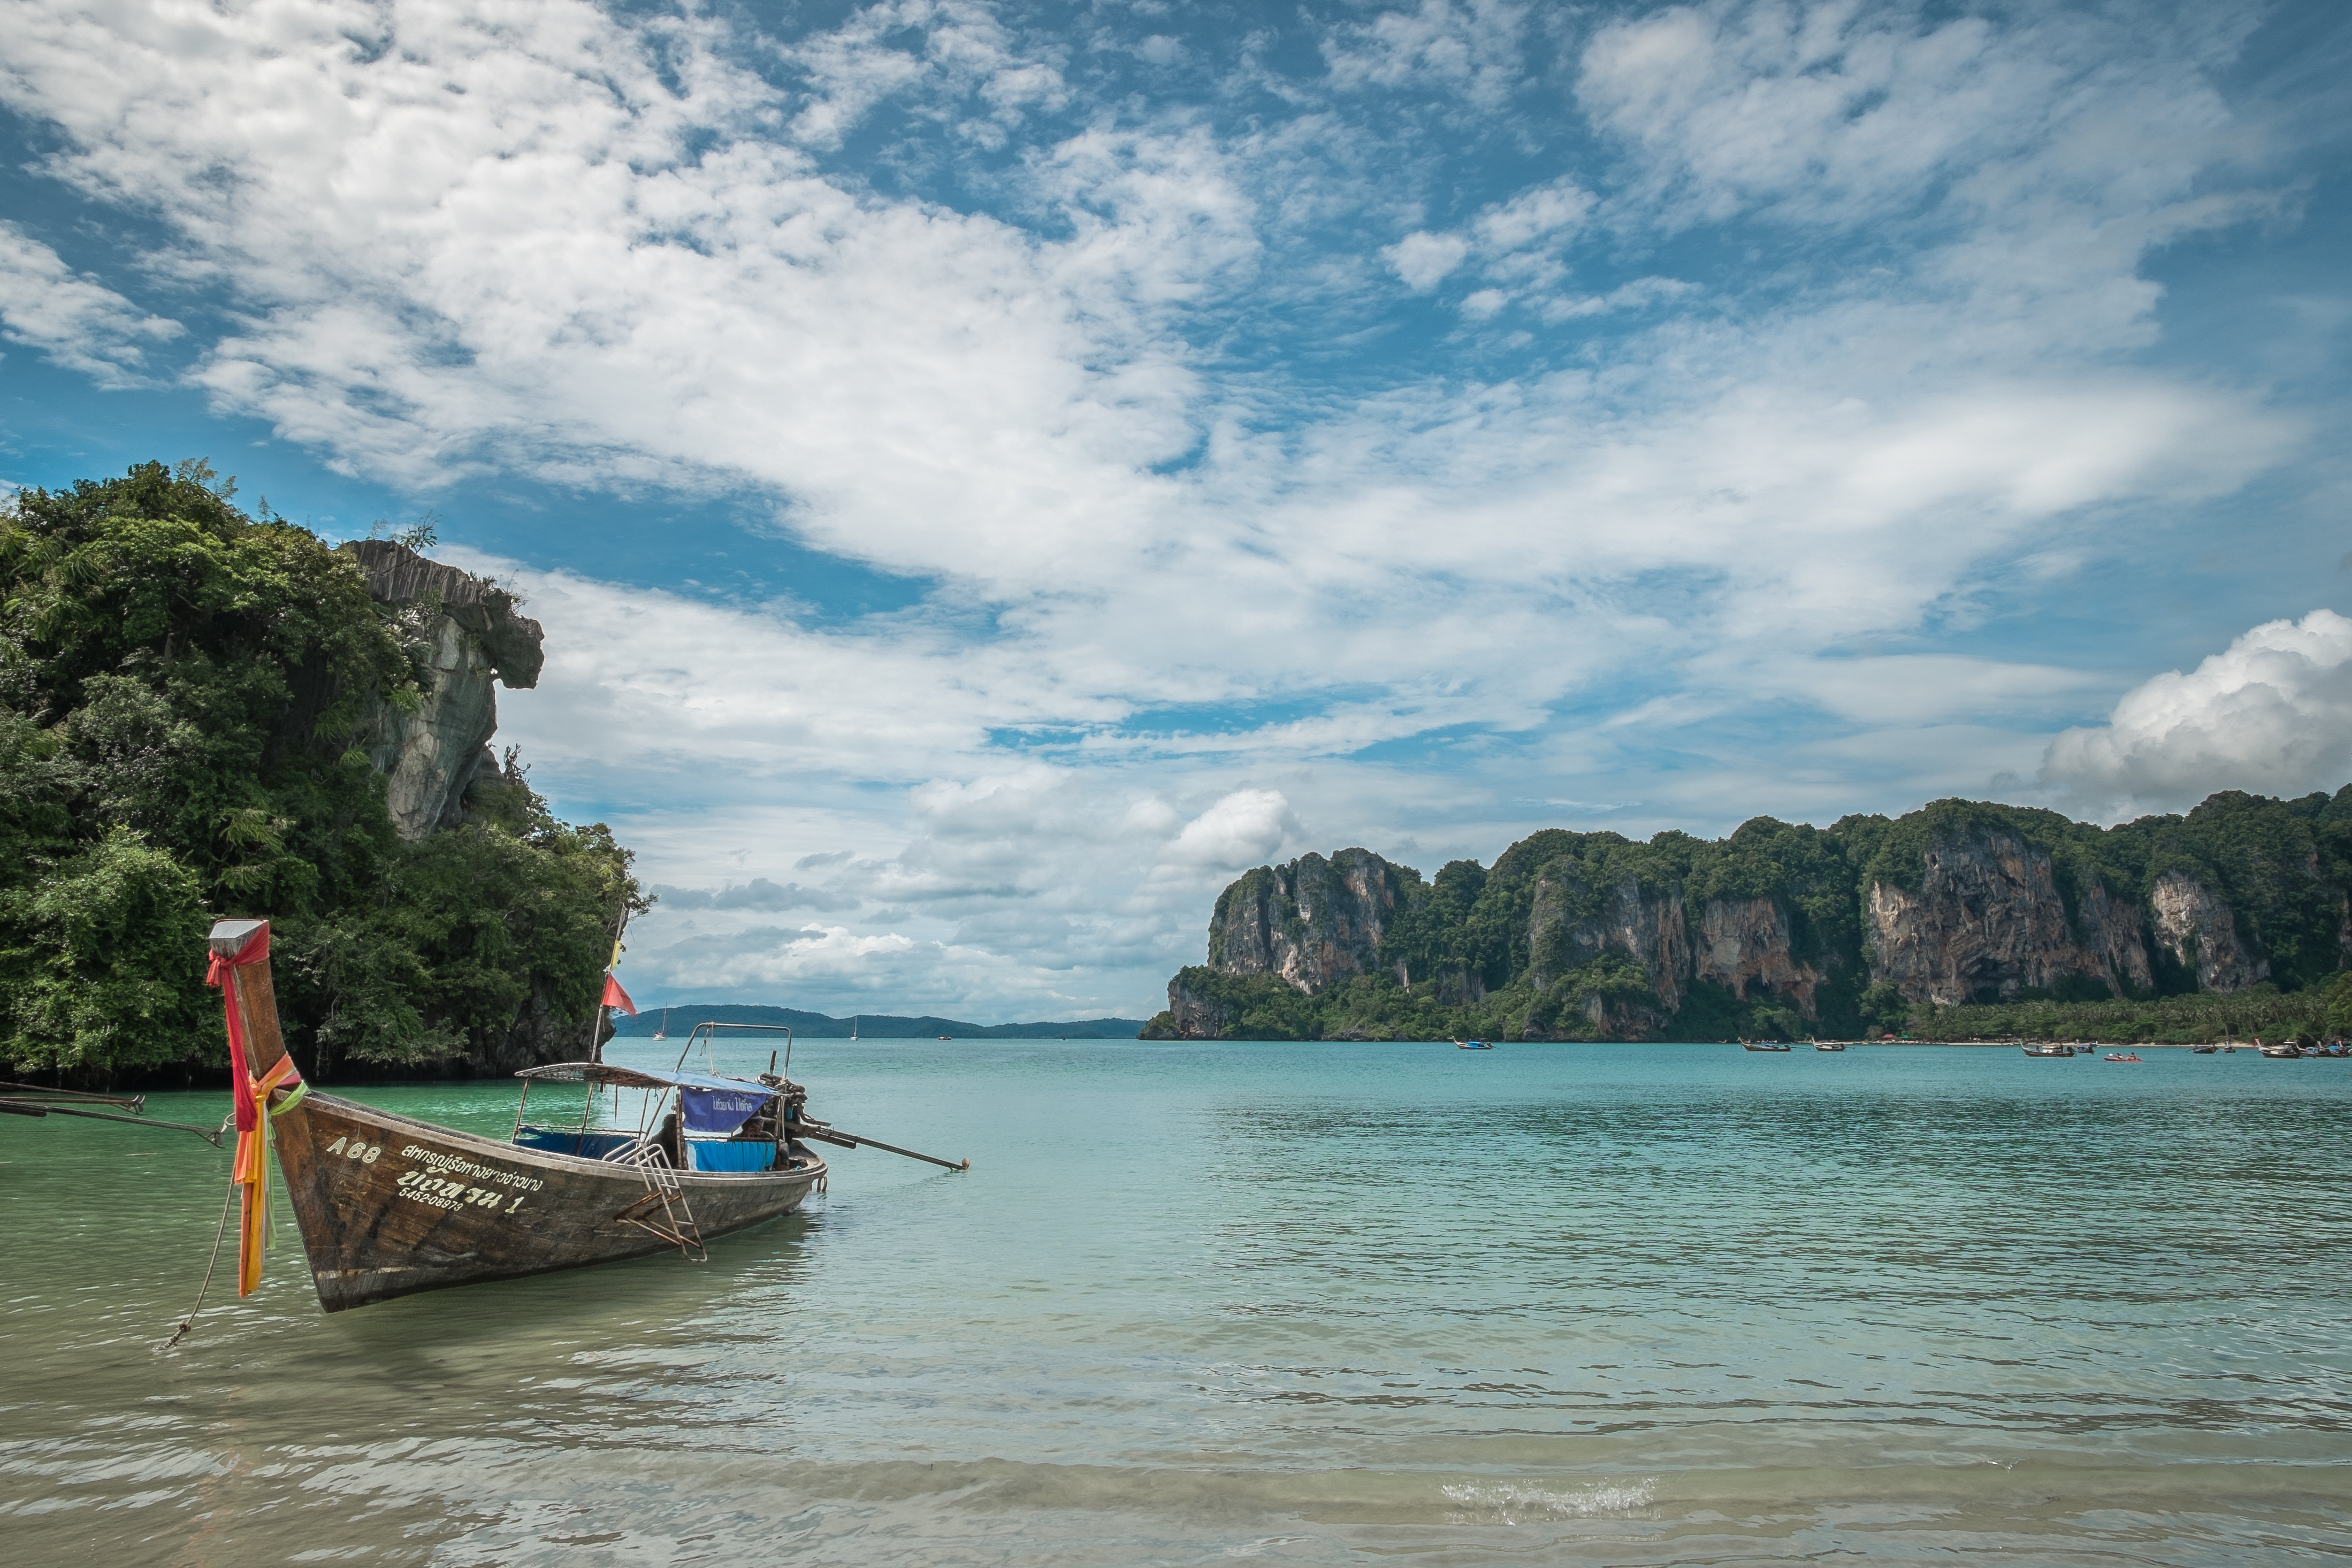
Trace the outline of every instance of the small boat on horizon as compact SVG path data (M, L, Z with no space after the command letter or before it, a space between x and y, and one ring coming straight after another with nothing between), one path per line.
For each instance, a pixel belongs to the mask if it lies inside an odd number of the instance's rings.
M2043 1058L2048 1059L2071 1058L2076 1054L2074 1047L2066 1042L2051 1041L2023 1044L2021 1048L2023 1054L2030 1058Z
M1751 1041L1743 1040L1741 1043L1745 1051L1753 1052L1783 1053L1790 1052L1792 1048L1788 1043Z
M2111 1051L2104 1057L2104 1061L2110 1062L2139 1062L2143 1060L2136 1052L2123 1053Z
M1813 1042L1815 1051L1819 1052L1843 1052L1848 1049L1844 1041L1817 1041Z
M1494 1049L1492 1041L1466 1040L1456 1039L1451 1042L1459 1050L1476 1051L1489 1051Z

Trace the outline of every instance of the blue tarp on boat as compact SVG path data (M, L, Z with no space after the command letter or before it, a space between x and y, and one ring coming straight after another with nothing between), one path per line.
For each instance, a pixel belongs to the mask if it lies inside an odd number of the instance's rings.
M634 1141L634 1134L626 1132L597 1130L556 1129L525 1126L514 1134L512 1141L517 1146L600 1160L623 1145Z
M757 1086L732 1087L720 1089L685 1085L679 1090L683 1125L688 1133L727 1136L733 1134L773 1097L772 1092Z
M719 1091L772 1093L775 1091L749 1080L704 1073L634 1068L608 1062L560 1062L518 1071L515 1077L542 1082L587 1082L630 1088L695 1087Z
M689 1140L687 1145L692 1168L698 1171L757 1171L768 1169L775 1161L777 1146L772 1141L715 1141Z

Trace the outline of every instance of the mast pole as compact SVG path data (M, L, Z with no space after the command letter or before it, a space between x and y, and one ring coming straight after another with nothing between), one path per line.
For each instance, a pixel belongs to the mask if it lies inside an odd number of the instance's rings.
M610 1009L603 1004L601 989L598 1001L592 1013L589 1061L601 1063L605 1022ZM615 929L613 960L604 970L608 977L617 963L621 945L628 920L628 910L625 895Z

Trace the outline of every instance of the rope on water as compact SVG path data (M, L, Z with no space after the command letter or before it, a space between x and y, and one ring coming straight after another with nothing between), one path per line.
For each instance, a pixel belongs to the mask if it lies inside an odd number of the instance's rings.
M191 1330L202 1305L215 1267L230 1209L236 1196L237 1184L233 1179L229 1184L206 1270L194 1306L186 1316L181 1320L169 1337L155 1347L155 1354L161 1354L168 1352Z

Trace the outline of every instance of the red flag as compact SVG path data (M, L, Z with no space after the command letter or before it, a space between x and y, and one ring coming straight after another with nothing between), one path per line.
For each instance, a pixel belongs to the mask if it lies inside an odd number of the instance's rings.
M605 987L600 1005L606 1008L618 1008L633 1018L636 1013L635 1007L614 976L608 972Z

